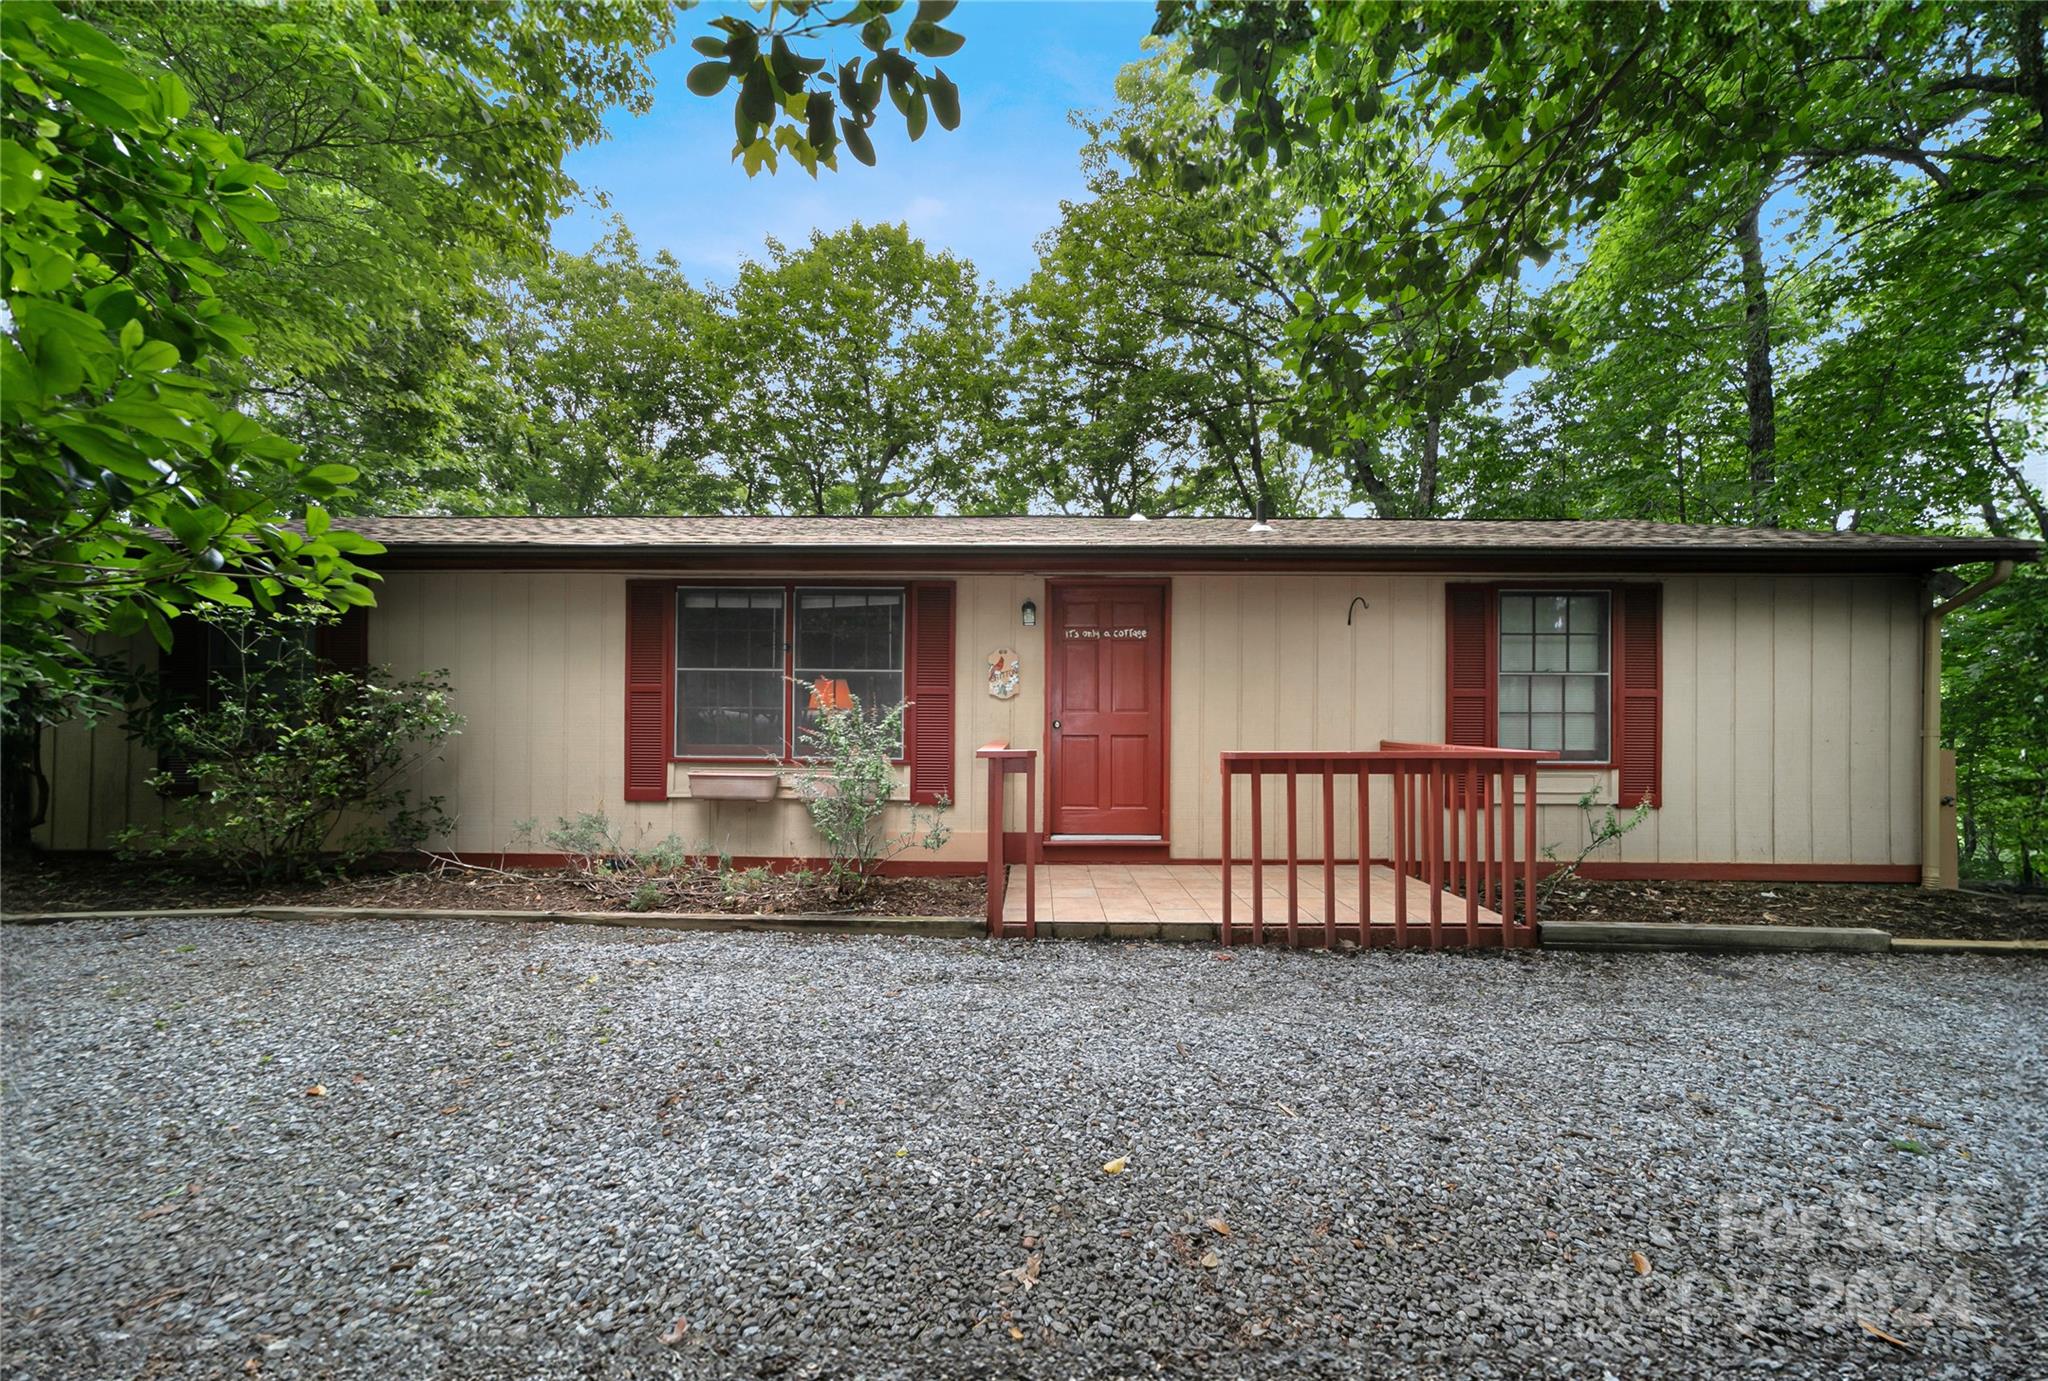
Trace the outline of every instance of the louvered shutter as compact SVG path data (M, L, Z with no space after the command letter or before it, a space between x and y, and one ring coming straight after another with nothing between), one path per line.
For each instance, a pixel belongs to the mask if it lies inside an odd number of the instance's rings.
M339 670L360 671L369 666L369 643L368 638L369 608L352 605L344 610L338 620L320 624L315 631L315 653L319 660L328 666Z
M1621 586L1616 596L1614 728L1615 756L1619 771L1618 804L1630 809L1647 800L1652 807L1661 807L1661 587L1652 583Z
M673 673L669 653L674 587L666 582L636 581L627 584L625 727L625 799L629 801L658 801L667 799L669 757L669 686Z
M909 765L911 801L921 804L954 799L955 677L955 586L951 583L920 583L911 587L912 610L906 682L910 704L906 714L906 755Z
M1496 739L1495 692L1495 586L1453 583L1447 586L1446 637L1446 684L1447 696L1444 742L1489 747Z
M173 646L159 652L157 672L158 688L154 708L161 712L190 707L205 708L210 698L208 643L208 626L189 616L172 621ZM165 794L175 796L191 795L195 788L189 760L182 755L159 751L156 770L168 779L161 788Z

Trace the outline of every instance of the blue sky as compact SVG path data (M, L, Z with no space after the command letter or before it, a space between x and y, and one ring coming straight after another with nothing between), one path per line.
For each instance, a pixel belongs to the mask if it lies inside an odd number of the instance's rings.
M678 15L678 40L650 63L656 83L653 107L645 116L612 115L609 140L572 154L567 168L585 189L609 196L609 212L585 206L556 224L556 244L573 251L586 249L616 212L647 249L667 248L693 280L729 281L742 259L760 257L765 236L801 243L813 228L836 229L854 221L902 221L927 242L965 257L1002 288L1020 285L1035 264L1034 239L1057 222L1061 199L1080 196L1079 134L1066 120L1070 109L1109 109L1117 71L1138 57L1156 14L1151 0L966 0L946 24L967 38L963 50L940 65L961 89L962 123L951 133L933 124L914 145L887 103L873 131L879 165L871 169L842 154L840 171L821 170L816 182L787 159L778 173L749 178L732 159L732 93L709 100L690 95L682 77L700 58L687 47L719 9L710 4ZM835 62L860 50L850 34L835 44Z

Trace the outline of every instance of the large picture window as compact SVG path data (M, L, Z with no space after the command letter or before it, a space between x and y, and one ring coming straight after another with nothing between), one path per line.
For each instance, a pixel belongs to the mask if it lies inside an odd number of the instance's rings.
M1609 595L1603 591L1506 591L1499 596L1498 747L1554 750L1567 760L1606 762L1610 753L1610 682Z
M736 588L685 586L677 591L675 756L683 758L798 758L807 750L803 730L823 708L858 703L879 713L905 700L906 599L902 589L788 586Z

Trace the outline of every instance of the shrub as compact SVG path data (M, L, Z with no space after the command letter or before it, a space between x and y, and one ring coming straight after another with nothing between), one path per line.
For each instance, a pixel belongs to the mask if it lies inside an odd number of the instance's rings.
M794 782L827 849L832 879L842 896L858 896L866 892L879 864L910 848L941 849L950 834L942 815L950 803L941 799L935 808L912 807L906 828L890 835L881 828L883 816L898 779L893 760L902 735L904 705L879 713L868 713L854 696L846 707L820 709L816 724L803 730L811 761ZM812 685L813 703L831 705L833 698Z
M414 847L451 827L438 796L415 802L405 782L461 725L444 672L395 681L386 670L344 671L324 666L312 653L307 634L328 615L312 611L278 617L223 610L209 619L237 655L211 680L209 704L183 707L156 706L137 715L137 733L180 770L157 772L149 784L168 795L182 795L158 830L124 832L125 851L149 857L184 855L252 880L293 879L329 860L348 865L383 850Z
M1562 861L1559 847L1554 844L1544 845L1543 854L1556 868L1541 884L1538 896L1545 901L1567 883L1577 878L1580 866L1596 851L1619 840L1644 822L1650 810L1649 801L1643 801L1626 817L1618 817L1611 806L1606 808L1603 815L1599 808L1600 789L1596 788L1583 794L1577 802L1584 826L1585 843L1569 862Z

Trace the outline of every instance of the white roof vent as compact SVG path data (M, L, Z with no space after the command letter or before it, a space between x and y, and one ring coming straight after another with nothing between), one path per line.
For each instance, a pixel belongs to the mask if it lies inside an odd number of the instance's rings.
M1128 521L1133 522L1144 522L1149 521L1148 516L1142 513L1134 512L1128 516Z
M1266 521L1263 514L1263 503L1256 503L1254 507L1254 519L1248 533L1255 535L1270 534L1274 530Z

